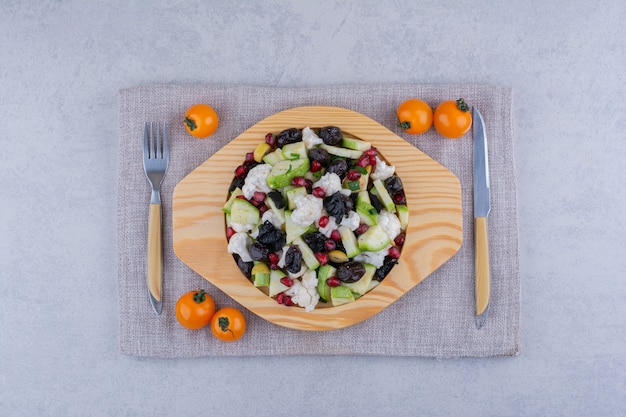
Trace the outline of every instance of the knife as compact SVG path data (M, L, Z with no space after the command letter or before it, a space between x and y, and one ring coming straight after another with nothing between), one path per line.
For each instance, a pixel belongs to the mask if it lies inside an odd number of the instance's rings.
M475 256L475 269L476 325L478 329L482 328L487 319L489 309L490 293L490 267L488 237L487 220L490 210L490 197L487 140L483 118L477 108L473 107L473 133L474 137L473 158L474 208Z

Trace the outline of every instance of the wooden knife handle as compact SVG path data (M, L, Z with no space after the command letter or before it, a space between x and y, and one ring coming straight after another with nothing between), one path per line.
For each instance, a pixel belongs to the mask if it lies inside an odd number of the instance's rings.
M162 246L161 213L161 204L150 204L148 228L148 247L147 252L148 256L147 265L147 278L149 291L156 301L161 301L162 285Z
M476 283L476 316L481 315L488 307L490 295L490 271L487 221L487 217L477 217L475 220L475 261Z

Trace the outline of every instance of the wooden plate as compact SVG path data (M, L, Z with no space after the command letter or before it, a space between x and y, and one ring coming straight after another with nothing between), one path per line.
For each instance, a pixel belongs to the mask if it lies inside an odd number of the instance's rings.
M356 324L376 314L391 304L447 261L460 249L462 242L462 211L460 183L456 176L428 156L375 121L357 112L342 108L311 106L294 108L277 113L257 123L225 146L178 183L173 194L173 244L175 253L185 264L249 310L272 323L289 328L315 331L337 329ZM383 157L396 167L396 171L403 182L410 215L405 244L399 262L381 284L354 302L337 307L319 308L307 313L303 308L279 305L244 277L227 251L227 241L225 235L225 218L221 209L226 200L234 169L243 162L245 154L254 150L268 132L276 133L291 127L321 127L333 124L348 133L371 143L378 148Z

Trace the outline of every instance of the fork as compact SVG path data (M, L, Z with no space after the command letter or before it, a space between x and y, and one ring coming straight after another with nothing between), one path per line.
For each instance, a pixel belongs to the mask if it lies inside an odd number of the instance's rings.
M149 213L148 229L147 266L147 284L149 298L153 309L158 316L162 313L162 269L163 265L162 254L162 210L160 194L160 187L168 166L168 160L169 156L167 127L166 123L146 122L144 126L143 165L148 180L152 188Z

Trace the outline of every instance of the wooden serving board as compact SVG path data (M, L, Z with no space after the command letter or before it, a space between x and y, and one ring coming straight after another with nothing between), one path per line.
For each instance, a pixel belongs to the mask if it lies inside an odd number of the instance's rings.
M456 254L462 243L462 210L460 182L454 174L422 152L375 121L355 111L336 107L310 106L290 109L272 115L254 125L229 143L180 181L175 188L173 195L173 244L176 255L188 266L252 312L277 325L295 329L315 331L337 329L356 324L374 315L390 305ZM268 132L278 133L287 128L321 127L330 125L338 126L346 133L372 143L386 160L396 167L396 172L402 180L410 213L405 242L399 262L378 286L354 302L340 306L323 308L323 302L313 312L305 312L303 308L279 305L249 281L239 270L228 251L225 233L225 217L221 209L227 199L228 189L234 175L234 169L243 162L245 154L254 150Z

